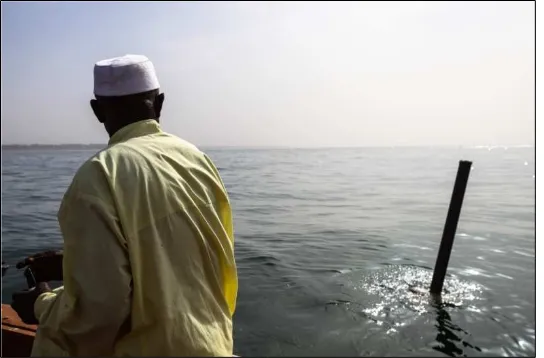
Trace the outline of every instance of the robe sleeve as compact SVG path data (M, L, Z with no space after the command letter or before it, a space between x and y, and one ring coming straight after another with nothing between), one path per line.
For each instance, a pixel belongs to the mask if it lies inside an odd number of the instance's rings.
M114 207L101 197L72 193L65 197L64 215L59 215L59 221L64 240L64 258L63 265L64 289L41 295L35 305L35 314L39 322L40 335L47 340L52 341L70 355L99 356L112 355L116 340L126 331L125 326L130 324L132 278L126 245Z

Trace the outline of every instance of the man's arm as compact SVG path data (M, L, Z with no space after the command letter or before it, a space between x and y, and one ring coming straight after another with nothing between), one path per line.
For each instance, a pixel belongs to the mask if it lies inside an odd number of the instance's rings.
M208 156L204 154L204 156L209 168L215 177L215 183L216 187L214 191L215 199L215 207L224 229L229 239L229 247L230 253L225 256L225 260L222 267L224 278L224 293L228 303L231 316L233 316L235 311L238 292L238 282L236 264L234 254L234 237L232 211L226 188L216 167Z
M112 205L97 197L75 194L67 201L59 220L64 239L64 261L63 266L64 290L57 293L45 293L38 298L35 305L35 314L39 322L39 327L42 337L54 342L71 355L90 355L94 356L111 355L117 338L124 333L124 325L129 323L131 304L131 282L130 266L124 240L115 210Z

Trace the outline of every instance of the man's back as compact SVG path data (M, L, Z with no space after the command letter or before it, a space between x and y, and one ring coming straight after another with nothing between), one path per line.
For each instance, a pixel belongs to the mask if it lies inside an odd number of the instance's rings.
M212 356L232 355L232 316L235 307L237 288L231 209L225 189L215 167L207 157L193 146L160 130L157 122L150 120L135 123L123 128L112 137L108 148L93 157L81 167L65 197L59 211L59 221L65 240L65 259L72 268L79 264L69 259L71 245L76 245L80 224L70 224L75 220L72 202L77 198L86 198L102 211L101 216L122 248L119 255L126 255L127 270L131 278L130 320L125 322L113 344L113 354L118 355L141 356L175 355Z

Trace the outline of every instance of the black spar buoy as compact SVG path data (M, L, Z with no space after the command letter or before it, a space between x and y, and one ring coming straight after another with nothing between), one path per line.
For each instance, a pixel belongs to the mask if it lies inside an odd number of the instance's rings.
M448 212L441 242L435 266L432 280L430 288L430 293L436 295L440 295L442 291L455 235L460 215L467 184L472 164L470 161L460 161Z

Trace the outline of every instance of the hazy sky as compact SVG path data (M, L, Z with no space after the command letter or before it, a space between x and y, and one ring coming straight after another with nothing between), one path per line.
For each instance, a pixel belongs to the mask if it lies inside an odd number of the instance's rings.
M2 143L106 143L107 135L93 115L88 103L92 96L93 66L96 61L130 53L146 55L154 62L166 99L162 120L164 129L202 146L296 146L457 145L509 145L534 144L534 2L368 2L234 3L84 2L2 3L2 113Z

